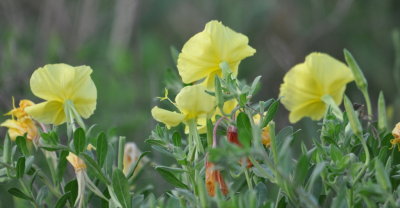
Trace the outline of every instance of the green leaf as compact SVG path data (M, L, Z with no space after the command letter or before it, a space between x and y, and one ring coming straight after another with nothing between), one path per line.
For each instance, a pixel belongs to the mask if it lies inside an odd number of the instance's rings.
M69 147L59 144L55 146L41 146L39 147L48 151L54 151L63 150L67 150L68 148Z
M216 74L215 77L215 96L217 103L218 108L222 110L223 109L224 101L224 100L221 84L220 79ZM222 112L224 111L220 111Z
M57 167L57 181L60 182L62 180L65 170L67 166L67 161L66 157L68 156L69 152L70 151L64 150L60 153L59 161Z
M114 169L114 171L112 177L112 186L115 194L117 198L121 205L125 208L130 208L131 206L131 201L132 203L131 197L129 191L129 184L127 179L123 173L120 169Z
M16 177L18 178L22 178L25 172L25 157L20 157L17 162L16 169Z
M166 181L179 188L189 189L187 185L185 184L180 180L172 173L168 170L167 170L162 167L155 167L155 168L157 171Z
M68 200L72 208L74 206L76 199L78 195L78 184L76 179L74 180L72 180L67 183L64 188L64 192L67 193L67 192L70 193Z
M237 117L237 121L238 135L239 140L242 145L247 148L250 147L251 143L252 135L252 130L250 120L246 114L247 113L242 112L241 111Z
M390 180L388 175L382 163L379 159L376 159L375 162L375 176L377 181L382 188L387 191L391 193L392 188Z
M247 102L247 94L245 93L243 93L239 95L239 104L241 107L245 107L245 106Z
M309 163L308 158L306 155L302 155L298 161L296 167L294 178L294 183L297 185L302 185L307 176L308 172L309 168L308 170Z
M387 129L388 129L387 117L386 108L385 100L382 90L379 94L378 103L378 126L379 130L383 132L384 131Z
M102 172L100 168L94 159L89 156L88 154L82 152L81 157L82 155L85 162L89 169L93 172L96 177L97 178L107 185L110 184L109 180L107 178Z
M344 104L345 108L350 124L351 127L353 131L357 136L362 137L362 127L360 122L351 102L347 96L344 96Z
M10 188L8 191L10 194L16 197L27 200L31 201L35 201L30 197L28 196L20 190L16 188Z
M272 122L272 120L274 117L278 109L279 105L279 100L274 101L271 105L270 105L268 109L267 114L264 119L262 124L262 128L263 128L268 125L271 120Z
M138 158L135 164L136 165L131 166L131 167L128 172L127 177L128 178L132 177L133 174L140 163L140 162L144 156L145 156L151 152L147 151L142 153L141 154Z
M55 208L60 208L65 207L65 206L67 202L70 197L71 193L69 192L65 193L61 198L59 198L55 206Z
M86 142L85 133L83 129L81 128L79 128L75 130L74 135L74 140L73 142L75 150L75 153L78 155L86 149Z
M51 132L45 133L41 133L41 136L45 142L45 143L53 145L56 145L60 143L59 138L56 132L52 131Z
M181 147L182 145L181 138L181 134L180 136L179 132L175 131L172 136L173 144L177 147Z
M108 142L105 134L104 133L100 133L97 139L97 146L96 150L97 156L97 160L100 167L102 167L104 163L107 156L108 146Z
M22 153L26 156L30 154L29 153L26 143L26 137L24 136L17 136L16 141L16 143L21 153Z

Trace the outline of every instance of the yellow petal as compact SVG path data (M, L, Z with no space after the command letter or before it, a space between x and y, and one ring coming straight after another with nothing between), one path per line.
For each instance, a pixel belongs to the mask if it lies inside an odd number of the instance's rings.
M221 76L221 70L219 65L223 62L229 63L228 64L235 75L237 75L237 69L240 61L247 57L252 56L256 51L248 45L248 38L244 35L236 32L225 26L221 22L215 21L209 21L202 32L198 33L188 40L183 47L178 59L178 71L184 83L191 83L207 77L206 86L212 86L214 85L213 81L215 74Z
M71 152L69 152L69 154L66 158L69 162L74 168L75 172L78 172L83 170L86 169L86 165L84 161L78 157L78 156Z
M326 54L320 53L312 53L307 56L305 62L316 80L317 80L321 83L324 94L328 94L332 96L337 104L340 104L342 99L343 93L345 89L346 84L354 80L353 75L350 69L343 63Z
M243 59L247 57L251 56L257 51L248 45L248 39L245 35L238 33L234 31L228 27L224 26L221 22L214 20L206 24L204 31L210 35L214 47L221 60L221 62L224 61L230 64L233 64L239 62Z
M210 95L205 92L206 88L202 85L197 85L187 86L181 89L181 90L175 98L176 104L180 111L185 115L186 115L186 119L190 119L198 117L202 115L206 115L210 113L214 110L216 104L215 101L215 97Z
M66 64L49 64L35 70L31 77L30 82L31 89L34 95L43 99L48 100L57 100L61 101L67 97L71 89L66 87L71 87L70 83L74 78L75 71L73 67Z
M174 112L159 108L156 105L151 111L151 113L154 119L167 125L168 128L173 127L179 125L184 119L185 117L186 116L180 113Z
M312 53L307 56L305 62L295 66L285 75L283 83L280 88L280 95L282 104L290 111L289 120L293 123L298 121L303 117L309 117L314 120L318 120L322 118L326 110L327 106L321 99L322 96L327 95L332 96L338 106L342 101L343 96L347 83L353 80L353 76L350 70L346 65L326 54L320 53Z
M47 124L52 124L59 125L65 122L66 120L64 110L63 103L56 101L46 101L48 102L44 102L31 106L30 106L25 109L28 114L38 121Z
M92 70L89 66L79 66L75 68L76 72L75 73L75 79L73 84L74 88L71 95L71 99L73 102L75 107L78 112L83 118L87 118L91 116L96 108L97 94L97 90L95 85L93 81L90 77Z
M220 58L213 49L211 39L209 35L203 31L197 34L188 40L183 47L181 53L179 54L177 63L178 71L184 83L191 83L204 78L210 73L219 69Z

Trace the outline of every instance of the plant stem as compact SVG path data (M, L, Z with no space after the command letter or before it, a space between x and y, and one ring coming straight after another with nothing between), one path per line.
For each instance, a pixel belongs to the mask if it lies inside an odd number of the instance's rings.
M123 163L124 153L124 149L126 141L126 137L122 136L120 136L119 139L118 156L118 168L122 170L123 170Z
M359 138L365 152L366 156L366 160L364 165L354 180L352 184L354 186L355 184L361 177L364 173L366 169L369 165L370 161L370 155L367 145L365 141L362 137L358 136L357 137Z
M244 171L245 175L249 190L252 190L253 188L252 182L250 176L249 177L249 172L247 168L245 167L244 166Z
M198 133L195 119L193 119L188 122L189 126L189 137L192 137L194 142L195 142L196 150L200 153L204 153L204 149Z
M367 106L368 118L368 119L372 119L373 116L372 111L372 107L370 98L367 88L362 89L361 91L363 95Z

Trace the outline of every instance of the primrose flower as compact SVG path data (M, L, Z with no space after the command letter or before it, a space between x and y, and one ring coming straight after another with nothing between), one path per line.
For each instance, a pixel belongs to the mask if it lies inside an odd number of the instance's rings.
M141 152L138 148L134 142L129 142L125 144L124 150L123 167L123 171L126 176L127 176L132 165L136 163L138 160L141 153ZM138 164L138 169L142 168L141 167L141 164Z
M346 84L354 80L351 70L343 63L324 53L311 53L306 57L305 62L296 65L284 76L283 83L280 88L280 95L282 104L290 111L289 120L292 124L304 117L309 117L314 120L318 120L322 118L328 106L322 99L324 96L329 95L338 106L342 101L344 92L346 88Z
M208 193L211 197L215 196L216 183L218 184L219 188L224 195L227 195L228 193L228 188L219 170L216 170L213 163L206 161L205 165L206 167L205 174L205 178L206 188Z
M400 121L399 124L398 122L392 131L392 134L394 138L395 139L391 139L390 142L392 145L391 149L397 145L400 152L400 144L399 146L400 142Z
M216 104L214 97L210 95L205 92L206 88L201 85L194 85L190 86L187 86L181 89L181 90L177 95L175 99L175 105L180 112L169 111L164 109L158 108L157 106L152 109L151 112L154 119L167 125L168 128L173 127L178 125L182 122L184 122L204 116L207 116L213 112Z
M30 86L34 95L47 101L26 108L26 112L35 119L43 123L48 124L60 125L66 121L66 115L65 110L67 102L73 104L72 109L66 109L69 110L76 110L76 113L83 118L87 118L91 116L96 108L97 92L96 87L90 76L92 69L88 66L79 66L75 67L65 64L49 64L34 71L30 80Z
M191 83L205 78L204 84L209 88L214 86L214 79L215 75L222 76L222 70L219 64L226 63L235 77L238 73L238 67L241 61L245 58L253 55L257 51L248 45L248 40L247 36L236 32L222 24L221 22L213 20L207 23L203 31L196 34L185 43L178 58L177 65L179 73L184 83Z
M27 139L31 141L35 141L38 137L39 133L35 123L31 118L25 111L26 107L34 105L33 101L27 100L21 100L18 108L15 107L13 101L13 109L6 114L4 115L11 115L13 119L8 119L2 123L1 122L0 126L8 128L8 132L9 136L12 141L15 141L17 136L23 136L27 133Z

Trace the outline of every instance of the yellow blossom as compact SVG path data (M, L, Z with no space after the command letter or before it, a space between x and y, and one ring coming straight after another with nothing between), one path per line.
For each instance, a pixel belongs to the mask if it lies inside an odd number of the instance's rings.
M35 104L32 101L25 99L22 100L20 100L19 105L19 106L17 109L14 105L13 108L13 109L6 114L4 115L10 115L18 119L28 116L28 115L25 110L25 108L31 106ZM13 101L13 106L14 104L14 99Z
M27 139L31 141L35 140L38 136L38 130L33 120L29 118L23 118L25 119L18 120L8 119L4 122L0 124L0 126L8 128L8 132L9 136L12 141L15 141L17 136L23 136L27 133Z
M73 167L75 171L75 172L79 172L84 170L86 169L86 165L84 161L78 157L78 156L71 152L69 152L69 154L66 158Z
M179 123L187 121L198 118L203 116L207 116L213 112L216 104L215 102L215 98L205 92L206 88L201 85L193 85L191 86L187 86L181 89L181 90L177 95L175 99L175 105L180 112L175 112L162 109L157 107L157 106L152 109L151 112L154 119L167 125L168 129L170 127L177 126Z
M292 124L304 117L309 117L314 120L318 120L322 118L327 108L327 104L321 98L328 94L338 106L342 101L344 92L346 88L346 84L354 80L351 70L343 63L324 53L311 53L306 57L305 62L295 65L284 77L284 82L280 88L280 95L282 104L290 111L289 119Z
M97 91L93 81L90 76L92 69L88 66L79 66L75 67L65 64L50 64L35 70L30 80L30 86L34 95L47 101L26 108L26 112L35 119L43 123L59 125L66 121L66 116L64 110L65 104L68 100L72 103L78 114L84 118L87 118L92 115L96 107Z
M21 136L25 136L23 135L27 134L27 139L31 141L35 140L38 136L39 135L38 130L35 123L31 118L25 111L26 107L34 105L35 104L31 101L25 99L20 101L19 106L17 109L14 105L14 99L13 102L13 109L6 114L4 115L11 115L13 119L8 119L2 123L1 122L0 126L8 128L8 136L9 134L11 141L15 141L16 137Z
M215 75L222 76L222 70L220 66L221 63L227 63L232 72L235 77L238 73L238 67L241 61L245 58L251 56L255 53L255 49L254 49L248 45L248 40L247 36L236 32L222 24L221 22L213 20L207 23L203 31L196 34L185 43L178 58L177 65L179 73L184 83L191 83L205 78L204 84L209 88L214 86L214 79Z

